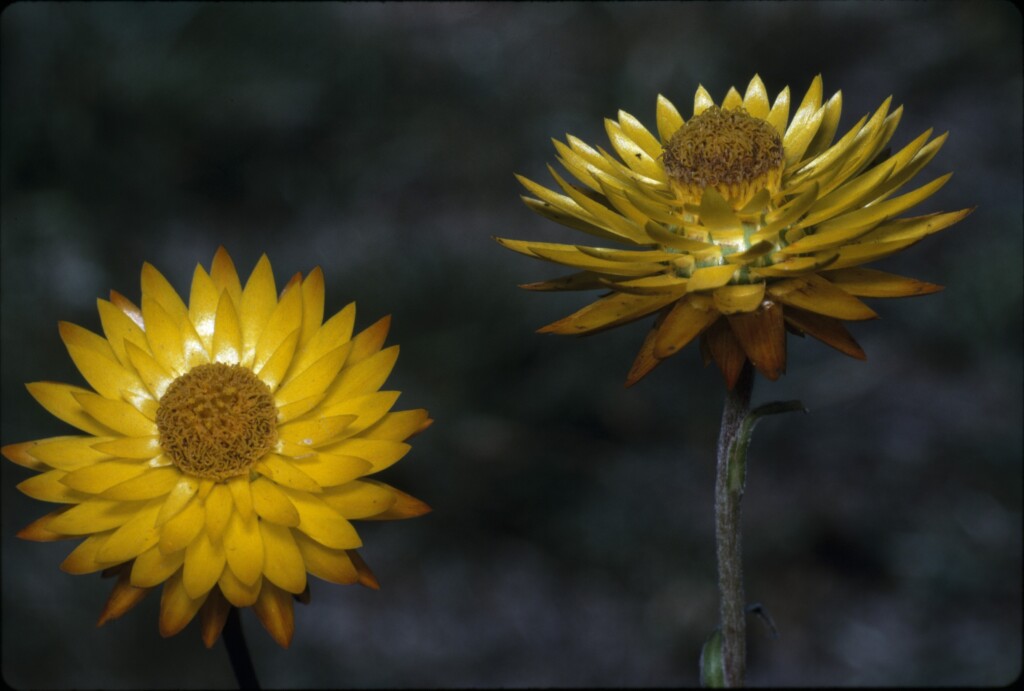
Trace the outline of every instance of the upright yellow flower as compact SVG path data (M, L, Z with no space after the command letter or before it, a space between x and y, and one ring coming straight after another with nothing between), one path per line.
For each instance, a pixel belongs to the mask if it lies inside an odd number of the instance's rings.
M755 75L742 96L732 87L719 107L703 87L698 88L689 122L661 95L657 103L657 138L627 112L604 124L617 157L568 135L566 144L554 140L560 164L584 186L570 184L548 166L563 195L518 175L532 197L523 197L528 206L541 215L621 246L599 247L497 238L503 246L527 255L578 269L574 274L521 287L533 290L609 290L608 295L539 331L560 334L586 334L621 325L654 313L658 314L626 379L630 386L699 335L705 362L716 361L731 389L747 359L765 376L774 380L786 369L786 330L812 336L852 357L865 355L841 322L878 316L859 297L900 297L935 292L938 286L860 266L892 254L964 218L972 209L905 218L896 217L935 193L950 177L949 173L900 196L892 196L932 159L947 137L932 138L930 128L894 154L886 148L902 115L902 106L890 113L891 97L835 141L842 101L840 92L822 104L822 79L817 76L791 119L788 86L770 104L763 82Z
M398 346L381 349L390 324L385 317L353 338L354 302L324 322L324 284L321 269L291 278L278 298L270 262L262 257L243 288L228 253L219 249L208 274L201 265L195 268L188 306L152 265L143 266L141 309L116 291L98 304L104 337L69 323L60 323L60 333L73 361L93 390L49 381L28 384L29 393L50 413L86 434L7 445L1 452L10 460L40 473L17 485L27 496L66 505L26 526L18 536L39 541L86 537L60 565L69 574L116 573L119 578L99 619L100 625L127 612L151 589L163 583L159 629L164 637L178 633L202 610L202 637L208 648L217 640L231 607L251 607L278 644L288 647L294 630L292 599L308 599L307 573L333 583L378 586L374 577L356 551L362 544L351 519L404 519L430 511L424 503L369 476L392 465L411 449L404 440L431 424L425 409L390 412L400 393L380 390L396 361Z

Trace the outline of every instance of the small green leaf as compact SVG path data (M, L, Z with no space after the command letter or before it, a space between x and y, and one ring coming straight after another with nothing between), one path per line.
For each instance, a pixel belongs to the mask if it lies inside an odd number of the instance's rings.
M702 688L725 688L724 671L724 664L722 652L722 637L720 629L716 629L703 646L700 658L700 679Z

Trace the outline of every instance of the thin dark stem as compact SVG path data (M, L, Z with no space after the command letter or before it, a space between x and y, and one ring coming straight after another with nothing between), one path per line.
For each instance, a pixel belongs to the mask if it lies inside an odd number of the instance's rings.
M746 607L743 584L741 542L741 503L745 478L745 454L734 454L737 438L749 412L754 376L750 363L746 362L735 386L726 396L718 444L715 497L716 533L720 599L720 628L722 636L722 659L725 687L738 687L744 684L746 654Z
M251 656L245 641L237 608L231 607L222 635L236 680L240 689L244 691L258 691L260 687L254 669Z

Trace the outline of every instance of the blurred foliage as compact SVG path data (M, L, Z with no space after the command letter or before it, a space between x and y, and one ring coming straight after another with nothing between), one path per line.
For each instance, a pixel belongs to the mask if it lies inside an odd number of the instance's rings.
M383 583L381 592L314 584L313 605L299 609L294 647L278 651L248 612L242 616L265 687L696 685L698 651L717 620L711 507L713 450L722 395L721 377L686 351L631 390L621 384L647 326L640 324L586 339L540 337L531 330L584 304L580 295L529 294L514 287L558 272L500 249L491 235L562 240L573 234L531 214L519 201L513 171L544 180L554 138L568 133L604 146L603 120L622 108L651 124L658 92L685 107L700 82L718 98L759 72L773 94L787 84L799 95L820 71L828 93L843 89L845 128L891 93L906 109L894 143L900 146L930 126L952 135L928 171L957 173L926 210L979 207L966 221L879 266L946 285L937 296L873 304L884 318L852 327L870 359L856 363L815 342L791 339L790 372L777 384L757 383L754 402L800 398L812 413L769 420L760 427L750 453L744 536L748 596L763 603L781 630L775 641L751 624L749 683L757 685L967 685L1008 683L1021 672L1022 114L1021 17L1005 2L831 3L37 3L11 4L0 14L0 221L2 225L2 440L6 443L66 433L24 392L24 380L80 381L56 334L58 319L100 330L94 302L112 288L137 299L140 264L150 260L183 292L194 268L223 243L245 275L266 251L282 284L293 272L325 267L330 311L357 299L361 327L390 312L402 354L390 383L407 407L426 407L438 421L385 477L435 506L433 515L407 524L364 524L365 556ZM205 651L194 628L164 642L156 631L157 595L119 622L93 628L111 583L58 571L70 543L26 544L12 534L46 509L13 489L28 472L2 464L3 676L16 687L205 688L234 684L223 651Z

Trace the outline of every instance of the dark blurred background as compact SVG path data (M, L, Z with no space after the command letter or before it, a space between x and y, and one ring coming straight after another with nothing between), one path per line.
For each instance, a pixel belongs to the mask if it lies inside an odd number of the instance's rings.
M299 608L293 648L278 650L248 610L242 618L265 687L695 686L698 652L717 620L712 512L713 456L723 392L721 377L690 348L628 391L622 385L647 323L577 340L532 331L592 300L592 294L527 294L515 284L557 276L560 269L501 249L491 238L582 239L524 208L514 171L546 183L553 138L569 133L607 148L602 120L623 108L654 128L655 96L665 93L687 116L699 82L718 99L759 72L773 96L788 83L797 102L815 74L844 95L844 129L891 94L906 110L893 142L899 147L930 126L952 136L919 181L956 171L923 211L979 207L966 221L877 266L946 285L944 293L873 304L883 319L851 327L870 359L855 362L818 343L790 339L790 372L777 383L757 382L755 402L800 398L812 412L763 421L752 444L743 536L748 597L764 604L780 629L776 640L752 619L748 679L752 685L993 685L1013 681L1021 668L1022 126L1021 14L1009 3L992 2L879 2L446 4L16 3L2 12L2 442L9 443L66 433L22 388L27 380L81 381L56 334L58 319L101 330L94 301L113 288L137 300L141 264L150 260L186 295L192 271L224 244L245 277L262 252L270 255L279 282L319 264L326 270L329 313L358 300L360 328L389 313L402 354L387 387L403 390L400 407L427 407L437 422L383 478L433 504L434 514L409 522L361 524L365 556L383 584L380 592L313 582L313 605ZM5 682L21 688L201 688L234 686L224 648L203 649L196 624L168 641L157 635L158 594L101 630L93 626L112 583L94 576L70 577L56 568L74 543L28 544L12 535L49 507L21 496L13 486L31 473L3 462L2 666Z

